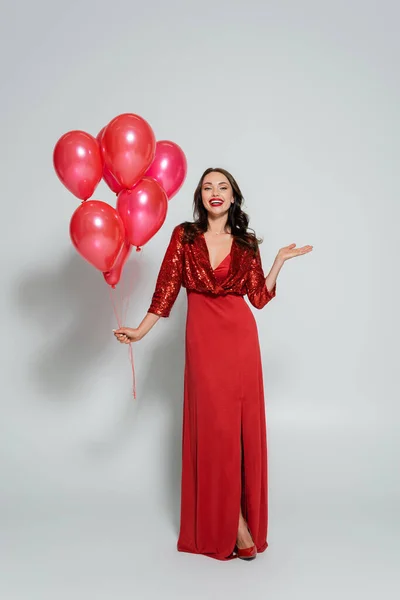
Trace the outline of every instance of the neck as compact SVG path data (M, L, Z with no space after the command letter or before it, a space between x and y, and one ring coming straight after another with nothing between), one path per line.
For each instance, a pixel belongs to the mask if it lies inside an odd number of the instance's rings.
M224 216L218 217L214 219L208 219L208 231L212 234L219 234L228 233L227 228L227 222L228 220L226 215Z

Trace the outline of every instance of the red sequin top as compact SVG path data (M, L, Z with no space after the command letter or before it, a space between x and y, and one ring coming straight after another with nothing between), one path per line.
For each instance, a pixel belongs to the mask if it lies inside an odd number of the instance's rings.
M276 283L271 291L267 290L259 249L256 254L250 249L239 245L234 237L232 241L231 258L228 275L222 282L218 283L210 263L208 249L203 234L198 234L193 243L183 242L184 227L180 224L175 227L159 271L155 289L148 312L167 318L182 286L188 289L215 295L235 294L243 296L247 294L252 305L260 310L276 295Z

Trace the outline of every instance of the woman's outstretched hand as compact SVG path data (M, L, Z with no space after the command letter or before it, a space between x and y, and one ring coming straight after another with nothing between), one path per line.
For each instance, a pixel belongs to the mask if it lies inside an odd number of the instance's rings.
M313 248L313 246L309 245L304 246L296 249L296 243L291 244L282 248L278 252L277 259L283 262L290 258L310 252Z
M138 328L133 328L123 327L113 331L114 335L119 342L127 344L138 341L144 336L141 333Z

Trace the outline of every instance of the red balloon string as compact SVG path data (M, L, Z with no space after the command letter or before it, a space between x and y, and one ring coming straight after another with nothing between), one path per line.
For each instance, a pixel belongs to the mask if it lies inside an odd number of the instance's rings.
M133 385L133 398L136 399L136 381L134 365L134 361L132 347L132 342L129 345L129 358L131 365L132 369ZM123 322L119 316L119 312L124 312L118 310L117 304L114 300L113 294L112 290L110 286L108 286L111 300L114 312L119 328L123 327ZM126 310L124 319L125 321L126 315ZM128 297L128 304L129 302L129 295Z
M123 322L125 323L127 319L127 315L129 307L131 294L133 293L134 279L135 278L131 277L129 286L126 294L124 293L125 289L125 280L124 273L122 273L121 281L122 291L122 295L125 301L125 305L122 317Z
M132 347L132 343L130 343L129 346L129 356L132 368L133 386L132 390L133 392L133 398L136 399L136 382L134 366L133 352Z
M122 327L120 318L119 316L117 307L113 297L112 287L108 286L111 301L116 319L117 320L118 328L120 328Z

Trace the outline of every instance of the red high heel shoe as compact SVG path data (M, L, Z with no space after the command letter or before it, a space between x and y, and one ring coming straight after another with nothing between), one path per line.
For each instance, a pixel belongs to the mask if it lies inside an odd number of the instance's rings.
M245 548L241 548L235 547L237 553L237 557L240 559L249 561L255 559L257 555L257 549L255 544L254 543L251 547ZM253 537L248 526L247 527L247 528L253 540Z
M237 557L240 559L249 561L255 559L257 555L257 552L256 545L250 546L252 547L241 549L236 547L237 551Z

